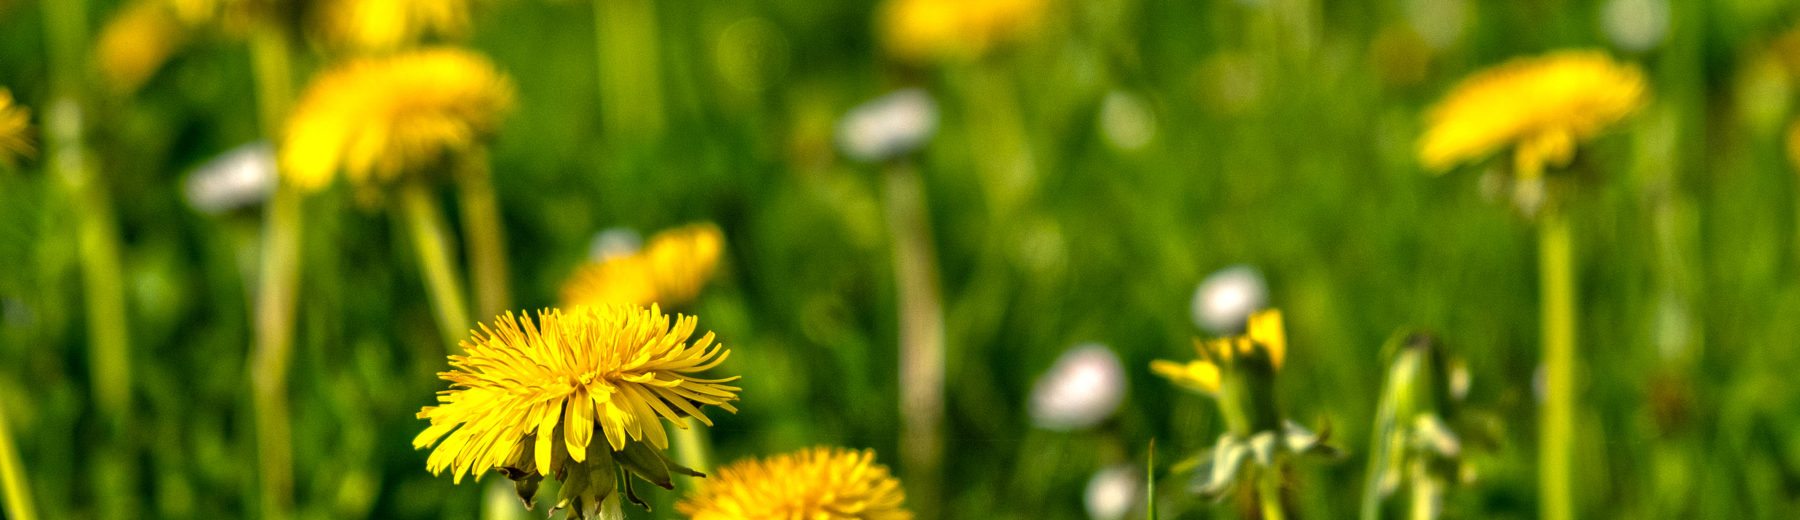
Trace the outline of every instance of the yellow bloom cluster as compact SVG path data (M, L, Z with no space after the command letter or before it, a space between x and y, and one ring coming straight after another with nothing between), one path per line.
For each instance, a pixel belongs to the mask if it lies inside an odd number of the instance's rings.
M562 287L562 302L565 307L581 305L630 304L644 305L655 303L670 306L684 305L697 297L701 289L712 276L722 255L724 239L720 229L711 223L699 223L665 231L652 237L641 252L585 265L576 271Z
M385 57L354 60L322 74L304 92L289 119L279 157L282 172L294 185L314 191L328 186L340 167L353 183L390 182L442 163L447 155L470 148L491 137L514 102L514 86L487 58L461 49L434 48Z
M612 452L626 451L628 442L646 443L658 453L669 446L662 419L686 429L685 416L712 425L698 407L711 404L732 412L739 388L725 385L738 377L707 379L694 376L723 362L730 353L708 333L690 345L687 341L698 325L695 317L677 317L672 322L657 307L607 306L539 311L537 323L507 314L462 345L467 354L450 357L453 370L438 374L452 386L439 394L437 406L425 406L417 416L432 423L412 441L416 449L438 444L427 460L433 474L449 469L455 480L504 467L545 477L568 461L613 460ZM600 453L589 452L596 435L606 438Z
M1479 159L1510 145L1514 152L1514 165L1519 175L1529 178L1541 175L1545 168L1567 166L1579 141L1590 139L1639 109L1646 101L1648 88L1642 71L1634 65L1617 62L1600 51L1565 51L1538 57L1517 59L1471 76L1455 87L1427 116L1427 129L1420 142L1420 159L1425 167L1439 173L1467 161Z
M1003 43L1021 38L1038 28L1048 7L1048 0L889 0L881 9L879 23L882 42L891 55L906 61L923 62L945 59L963 60L977 58Z
M0 88L0 165L13 165L16 158L32 156L35 152L30 135L29 110L15 103L10 91Z
M904 508L904 493L898 480L890 476L888 469L875 463L873 451L853 451L841 448L816 447L795 453L779 455L762 460L748 459L726 466L677 506L677 510L695 520L777 520L800 519L836 520L909 520L914 516Z
M1195 339L1195 348L1201 359L1183 363L1161 360L1153 361L1151 367L1153 372L1169 379L1179 385L1210 394L1218 393L1222 377L1220 363L1228 363L1237 357L1260 351L1267 355L1272 366L1277 369L1281 367L1285 359L1286 340L1282 317L1279 311L1271 309L1258 312L1250 317L1245 335L1204 340Z
M318 6L318 26L326 40L337 46L364 52L385 52L416 44L431 36L460 38L468 33L471 23L469 0L328 0Z

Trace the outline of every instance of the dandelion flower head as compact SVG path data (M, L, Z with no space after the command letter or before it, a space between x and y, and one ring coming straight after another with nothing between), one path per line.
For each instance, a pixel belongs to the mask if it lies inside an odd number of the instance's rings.
M1195 339L1195 347L1200 359L1184 363L1161 360L1152 361L1151 370L1179 385L1209 394L1218 393L1222 378L1221 363L1228 364L1238 357L1258 352L1266 354L1273 368L1278 369L1282 366L1285 356L1286 340L1282 317L1278 310L1271 309L1258 312L1249 317L1246 335L1204 340Z
M95 49L101 74L113 90L124 93L134 92L150 79L176 52L186 41L186 28L171 5L158 0L137 0L125 6L107 22L100 34Z
M437 444L426 463L434 475L448 468L456 481L498 467L545 477L572 461L614 460L613 453L648 448L659 458L669 443L663 419L685 430L687 416L710 426L712 422L699 408L709 404L732 412L739 388L727 384L738 377L710 379L695 376L724 362L730 352L709 333L689 344L698 320L694 317L666 317L658 307L616 306L539 311L537 322L509 313L462 344L466 354L450 356L452 370L438 374L451 388L439 393L438 405L424 407L417 415L431 424L413 440L415 450Z
M307 88L291 113L279 153L283 173L298 187L315 190L327 187L340 167L350 181L361 184L393 181L443 163L447 155L474 147L489 139L513 104L514 86L488 59L468 51L449 48L433 48L385 57L358 59L323 73Z
M785 520L789 519L850 520L910 520L914 515L903 507L904 493L898 480L891 476L887 468L875 463L872 450L854 451L842 448L817 447L763 459L746 459L722 468L677 506L677 510L695 520Z
M418 44L431 36L447 37L459 39L468 33L471 23L469 0L328 0L320 3L317 14L318 26L326 40L332 44L346 49L365 52L384 52Z
M0 165L14 165L17 158L32 156L35 152L30 135L31 129L29 121L30 117L28 109L16 103L10 92L0 87Z
M1517 59L1475 74L1454 87L1427 115L1427 128L1420 142L1420 160L1426 168L1439 173L1467 161L1477 160L1510 145L1514 152L1514 166L1522 177L1538 177L1546 167L1565 167L1573 157L1578 142L1590 139L1638 110L1646 101L1648 88L1642 71L1635 65L1618 62L1600 51L1564 51L1543 56Z
M694 300L715 271L723 251L724 241L722 231L711 223L699 223L661 232L651 238L640 252L585 265L576 271L561 289L564 306L583 305L628 304L645 305L655 303L671 306L683 305Z
M892 56L911 62L927 62L937 60L968 60L981 57L1002 44L1023 38L1039 27L1048 8L1048 0L889 0L881 9L879 22L882 42Z

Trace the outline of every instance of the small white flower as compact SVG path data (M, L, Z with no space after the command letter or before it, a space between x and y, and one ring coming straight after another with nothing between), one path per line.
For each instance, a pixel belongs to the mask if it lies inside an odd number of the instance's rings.
M203 213L215 215L259 204L266 200L274 190L278 181L273 147L266 141L257 141L228 150L196 168L185 180L184 192L189 205Z
M1145 499L1142 495L1140 480L1142 469L1130 464L1122 464L1105 468L1095 473L1089 480L1084 495L1086 508L1090 518L1094 520L1121 520L1131 513L1132 509Z
M1104 345L1096 343L1084 343L1075 346L1062 354L1035 384L1031 396L1030 411L1034 421L1041 428L1064 431L1089 428L1105 420L1115 412L1123 400L1126 388L1126 373L1117 355Z
M1253 267L1241 264L1224 268L1211 274L1200 283L1191 302L1192 317L1197 326L1217 336L1240 335L1250 315L1268 307L1268 290L1262 274Z
M616 258L627 256L637 253L642 247L642 235L634 229L627 227L611 227L603 230L595 234L590 242L589 251L589 260L595 262L602 262Z
M851 109L839 122L837 129L837 140L844 153L852 159L863 162L877 162L912 153L929 141L935 132L938 121L938 106L929 93L919 88L909 88L885 95Z

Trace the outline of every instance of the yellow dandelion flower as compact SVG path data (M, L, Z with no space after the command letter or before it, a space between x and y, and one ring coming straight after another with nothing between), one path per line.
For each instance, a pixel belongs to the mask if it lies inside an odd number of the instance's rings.
M563 305L645 304L656 303L671 306L683 305L697 298L701 289L714 273L723 251L724 238L720 229L711 223L700 223L665 231L652 237L641 252L586 265L576 271L562 288Z
M1464 80L1427 114L1427 129L1420 142L1420 159L1425 167L1438 173L1464 162L1478 159L1512 145L1516 171L1525 178L1540 175L1546 167L1565 167L1573 157L1577 143L1589 139L1638 110L1646 101L1648 88L1642 71L1635 65L1617 62L1600 51L1565 51L1538 57L1517 59L1476 74Z
M791 519L884 520L909 520L914 516L903 507L904 494L899 481L891 476L887 468L874 462L875 455L871 450L855 451L840 448L817 447L762 460L746 459L725 467L675 507L693 520L784 520Z
M34 156L35 151L30 134L31 132L29 109L15 103L10 91L0 87L0 165L13 166L17 158Z
M667 317L655 306L582 307L540 311L536 323L509 313L462 344L466 354L449 357L453 370L439 374L451 387L440 393L437 406L424 406L417 416L432 423L412 441L416 450L436 444L426 464L435 475L448 468L455 481L496 468L521 484L554 475L568 486L585 486L562 495L584 497L587 505L598 504L612 492L615 464L659 486L671 488L669 472L699 475L668 460L663 454L669 443L662 420L687 429L686 416L711 426L700 406L713 405L734 413L738 387L725 385L738 377L707 379L695 375L723 363L730 353L710 332L689 345L698 320L690 316Z
M1222 378L1220 363L1229 363L1237 357L1259 351L1267 355L1270 363L1276 369L1280 369L1285 359L1286 339L1282 316L1278 310L1270 309L1255 313L1248 320L1246 335L1206 340L1195 339L1195 348L1201 359L1183 363L1161 360L1152 361L1151 370L1178 385L1210 394L1218 393Z
M889 0L881 9L878 22L883 44L891 55L907 61L924 62L942 59L965 60L979 57L1004 43L1023 38L1039 27L1048 7L1048 0Z
M513 83L486 58L468 51L438 47L388 57L358 59L322 74L304 92L288 120L279 158L282 172L297 186L315 190L327 187L340 167L351 181L361 184L392 181L442 163L449 154L476 146L490 137L513 104Z
M152 77L177 51L186 42L186 32L176 11L168 4L158 0L137 0L123 8L111 18L102 30L95 48L100 70L111 88L120 93L134 92Z
M471 23L469 0L329 0L319 5L318 20L323 36L332 44L359 51L382 52L419 44L431 36L459 39L467 34Z

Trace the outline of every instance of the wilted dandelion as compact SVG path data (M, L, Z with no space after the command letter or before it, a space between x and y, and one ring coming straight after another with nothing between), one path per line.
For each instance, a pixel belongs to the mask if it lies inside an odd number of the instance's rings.
M1642 71L1634 65L1620 63L1599 51L1565 51L1538 57L1518 59L1473 75L1456 86L1427 116L1427 129L1420 143L1420 161L1431 171L1442 172L1461 163L1476 160L1508 146L1512 147L1515 172L1523 178L1537 178L1548 167L1564 167L1570 162L1580 141L1590 139L1640 108L1647 98L1647 86Z
M899 481L891 476L887 468L875 463L873 450L854 451L842 448L816 447L795 453L779 455L761 460L749 459L721 468L715 476L677 505L677 510L695 520L774 520L797 519L883 520L909 520L914 515L903 507L904 494Z
M713 275L723 251L724 238L719 228L709 223L689 225L659 233L651 238L640 252L586 265L578 269L562 287L563 306L586 305L627 304L644 305L654 303L670 306L684 305L697 297L701 289Z
M9 90L0 87L0 163L11 167L18 158L29 157L35 154L35 149L32 143L29 110L21 105L17 105Z
M471 23L469 0L328 0L318 4L316 13L318 26L326 40L335 45L354 50L368 52L383 52L417 44L431 36L460 38L468 33Z
M890 54L907 61L922 62L944 59L974 59L986 54L1001 44L1021 38L1038 27L1048 8L1049 0L890 0L881 9L878 22L883 43Z
M583 516L587 508L618 499L613 494L619 467L659 486L672 489L670 472L700 475L671 461L662 453L670 445L662 420L687 429L686 416L712 425L699 407L710 404L732 412L739 388L725 385L738 377L707 379L694 376L721 363L730 353L708 333L689 345L698 320L692 316L669 318L655 305L647 309L635 306L607 306L539 311L537 322L507 314L463 344L466 354L449 357L453 370L438 374L452 386L438 395L439 406L425 406L417 415L432 422L413 442L415 449L437 444L427 462L433 474L449 469L455 481L496 468L515 482L528 507L540 481L548 475L564 482L557 508L569 508L573 516ZM626 497L639 504L627 480Z
M137 0L125 6L107 22L100 34L95 50L100 71L113 91L128 93L135 91L151 78L175 53L186 41L186 31L171 4L156 0Z
M939 118L937 103L928 91L918 88L908 88L887 94L859 105L846 113L838 123L836 133L838 144L847 156L860 162L877 162L904 156L917 151L930 141L936 130Z
M267 199L276 187L277 175L273 148L265 141L258 141L232 149L206 162L189 175L184 183L184 194L189 205L204 213L221 214L232 210L257 204Z
M325 73L306 89L289 120L280 153L281 168L289 180L304 189L315 190L328 186L340 167L353 183L388 183L442 164L450 153L471 149L489 138L513 104L514 89L511 81L487 59L471 52L452 48L435 48L386 57L354 60Z

